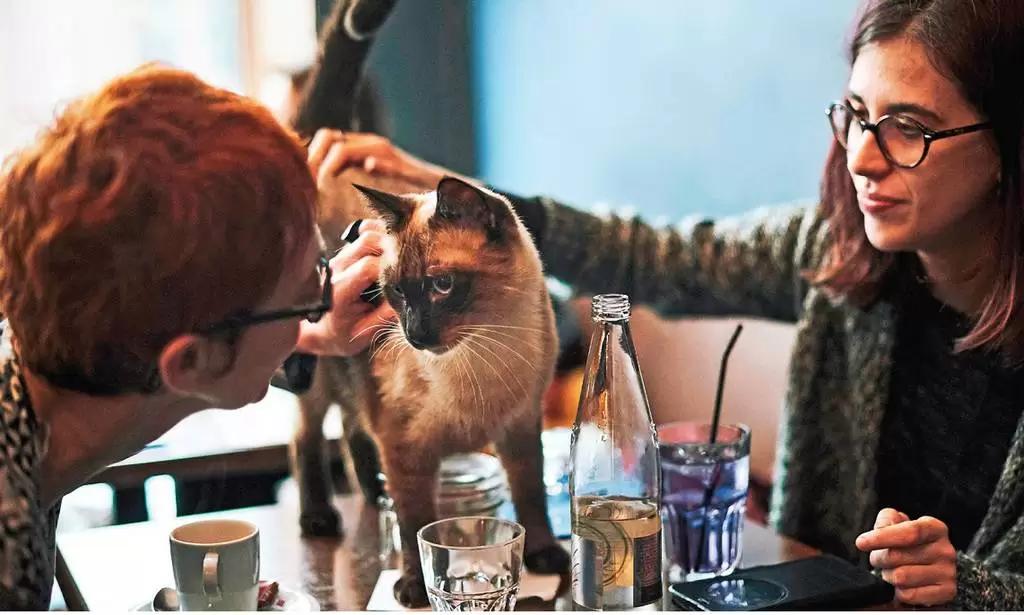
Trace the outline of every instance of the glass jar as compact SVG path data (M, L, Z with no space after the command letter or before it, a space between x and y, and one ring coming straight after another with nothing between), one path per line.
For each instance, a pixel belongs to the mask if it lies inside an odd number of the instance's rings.
M498 511L508 499L508 486L507 477L500 462L496 457L483 453L468 453L449 456L442 461L439 472L438 511L440 519L461 516L498 516ZM393 501L387 492L388 483L385 476L380 474L385 493L378 498L380 547L379 554L382 569L397 568L401 550L401 540L397 515Z

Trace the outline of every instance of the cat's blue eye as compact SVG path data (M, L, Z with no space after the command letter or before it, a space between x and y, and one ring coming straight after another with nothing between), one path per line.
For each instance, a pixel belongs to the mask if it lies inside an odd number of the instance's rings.
M452 291L454 284L454 277L450 274L446 274L438 276L432 278L432 288L434 292L443 295L447 295Z

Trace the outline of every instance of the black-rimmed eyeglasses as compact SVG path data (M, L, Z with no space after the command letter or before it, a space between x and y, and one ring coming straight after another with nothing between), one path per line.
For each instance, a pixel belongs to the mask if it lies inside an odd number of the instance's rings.
M992 127L989 121L940 131L931 130L912 118L897 114L882 116L875 124L859 118L847 103L836 101L829 106L827 113L835 139L846 150L850 141L857 143L863 136L865 132L872 132L884 157L894 165L904 168L913 168L921 164L928 152L931 143L938 140L970 133Z
M246 327L263 323L300 317L310 322L317 322L333 307L333 288L329 263L327 256L320 256L317 265L317 273L319 277L321 288L320 302L313 304L263 312L243 312L197 330L197 332L204 335L240 329Z

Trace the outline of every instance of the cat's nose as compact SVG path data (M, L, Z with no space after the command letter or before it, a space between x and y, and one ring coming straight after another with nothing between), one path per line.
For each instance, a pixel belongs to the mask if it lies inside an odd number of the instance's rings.
M411 309L407 308L403 322L403 331L408 342L415 348L419 350L429 349L440 345L440 332L423 314Z
M428 330L424 330L418 329L414 330L406 329L405 336L411 346L419 350L424 350L434 348L440 345L440 337L438 333Z
M410 345L419 350L426 350L429 346L420 340L416 338L410 337L406 337Z

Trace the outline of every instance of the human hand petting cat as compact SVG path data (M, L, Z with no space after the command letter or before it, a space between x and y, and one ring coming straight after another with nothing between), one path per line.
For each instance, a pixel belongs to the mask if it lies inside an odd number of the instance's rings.
M299 351L318 355L339 356L351 356L363 351L368 347L374 335L397 319L397 315L387 301L375 306L361 299L360 294L379 279L381 247L385 231L383 222L376 220L364 220L361 226L359 239L343 247L330 261L333 289L333 309L316 323L302 322L297 347Z
M856 540L857 549L870 553L870 564L881 571L882 578L895 586L897 600L906 604L926 606L944 605L952 602L956 595L956 551L950 541L946 524L934 517L924 516L912 521L907 515L892 508L884 508L878 514L873 530L861 534Z
M397 147L384 137L367 133L346 132L330 129L321 129L316 132L309 146L308 162L321 190L329 192L333 186L332 180L347 168L361 168L368 173L403 179L427 189L433 189L444 176L453 176L475 183L471 178L462 177L444 168L421 160Z

